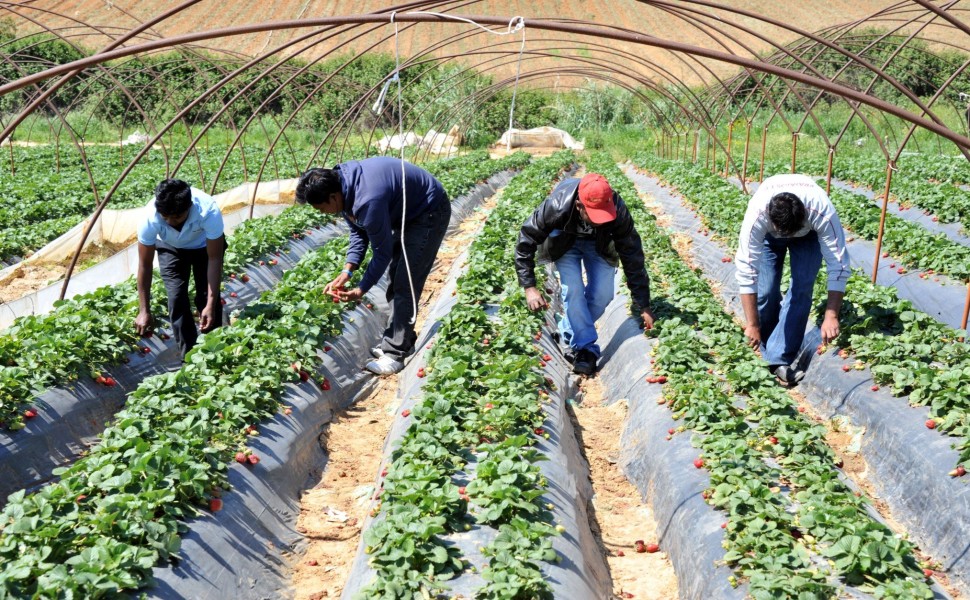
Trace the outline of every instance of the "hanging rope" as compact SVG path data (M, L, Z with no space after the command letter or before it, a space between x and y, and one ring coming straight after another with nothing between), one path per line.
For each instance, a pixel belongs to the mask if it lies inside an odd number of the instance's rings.
M403 126L403 97L400 73L399 33L395 10L390 13L390 22L394 27L395 70L385 83L371 110L378 114L382 113L387 91L392 83L397 82L398 126L399 132L402 193L402 210L400 239L403 257L411 294L413 311L409 323L414 325L417 315L417 300L405 244L405 226L407 205L405 171L405 150ZM467 23L494 35L511 35L521 30L522 35L510 108L509 123L509 134L507 140L507 150L511 150L511 131L513 124L514 110L526 39L524 17L516 16L511 19L505 32L492 30L468 18L429 11L412 11L401 14L424 14Z

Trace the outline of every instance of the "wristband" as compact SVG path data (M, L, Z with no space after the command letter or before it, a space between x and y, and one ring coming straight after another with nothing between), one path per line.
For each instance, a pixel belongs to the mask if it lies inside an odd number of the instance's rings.
M353 276L353 272L347 269L343 269L341 272L347 276L348 278L352 278Z

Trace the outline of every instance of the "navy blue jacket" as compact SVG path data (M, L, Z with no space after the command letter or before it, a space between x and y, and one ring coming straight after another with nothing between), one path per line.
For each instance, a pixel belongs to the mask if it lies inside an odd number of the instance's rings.
M395 239L400 236L403 201L401 181L401 159L389 157L375 157L356 161L347 161L334 167L339 171L344 202L343 214L350 226L350 242L346 262L360 265L369 244L374 252L360 283L361 290L366 292L377 282L387 269L392 259ZM407 201L405 227L440 203L449 201L441 183L427 171L404 161L404 176Z

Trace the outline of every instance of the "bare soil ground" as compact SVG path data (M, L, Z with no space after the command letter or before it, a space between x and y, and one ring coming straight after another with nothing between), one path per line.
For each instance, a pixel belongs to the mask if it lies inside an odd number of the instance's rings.
M618 465L622 424L626 420L627 406L624 401L616 401L608 406L604 404L608 399L601 383L597 378L588 378L582 382L583 402L572 407L571 416L589 466L594 491L592 528L607 559L613 582L614 598L633 598L653 600L672 600L678 598L678 586L673 566L664 550L654 553L636 553L635 542L641 540L648 544L658 540L657 523L649 505L642 502L639 491L623 474Z

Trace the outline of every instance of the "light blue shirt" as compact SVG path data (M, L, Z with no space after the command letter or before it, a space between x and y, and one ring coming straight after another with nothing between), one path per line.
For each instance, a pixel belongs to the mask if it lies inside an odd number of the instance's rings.
M220 238L225 233L222 213L212 197L200 190L191 187L192 201L188 216L181 229L177 230L167 224L156 212L154 199L149 203L150 215L138 229L138 241L145 245L154 246L160 241L177 249L197 249L206 247L206 241Z

